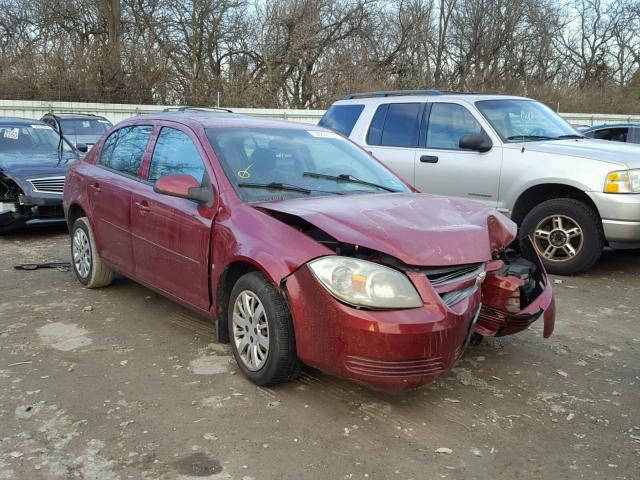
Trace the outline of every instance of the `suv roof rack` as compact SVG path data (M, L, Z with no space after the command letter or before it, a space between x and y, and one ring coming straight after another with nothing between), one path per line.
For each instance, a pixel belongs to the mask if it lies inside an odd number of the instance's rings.
M99 115L89 113L73 112L61 112L49 111L44 115L52 115L56 116L61 115L66 115L83 116L87 116L105 118Z
M232 110L219 107L208 107L204 106L200 107L200 106L195 107L187 106L179 106L175 107L168 107L163 110L163 112L176 112L180 113L192 111L195 112L218 112L233 113Z
M420 96L429 95L433 96L438 95L454 94L461 95L482 94L477 92L466 92L431 89L424 89L422 90L400 90L380 91L370 92L354 93L346 95L341 99L345 100L362 98L388 97L393 96Z

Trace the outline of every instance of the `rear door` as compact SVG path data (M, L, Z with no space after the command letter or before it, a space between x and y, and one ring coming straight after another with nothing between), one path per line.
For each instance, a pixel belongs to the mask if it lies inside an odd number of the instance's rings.
M374 115L365 139L366 143L364 147L396 173L411 184L415 185L415 149L419 146L420 130L425 104L420 102L411 102L409 103L387 103L379 105Z
M156 181L163 176L183 174L191 175L205 186L211 184L212 172L205 167L206 155L197 138L190 129L176 124L162 126L156 139L147 173L142 176L146 179L132 195L131 228L137 278L171 295L194 307L205 310L209 309L209 244L215 207L202 205L190 200L155 193L152 188Z
M87 184L88 196L92 211L93 226L96 230L98 246L101 256L112 266L123 273L134 274L134 261L130 230L130 216L131 194L140 184L138 173L153 129L152 125L135 125L123 127L115 131L106 139L97 163Z
M415 161L415 185L421 192L475 200L496 208L498 202L502 157L502 150L496 140L492 138L493 148L487 152L481 153L474 151L459 149L460 138L466 135L477 134L490 138L480 121L465 105L452 102L430 102L425 110L425 125L421 132L420 144Z

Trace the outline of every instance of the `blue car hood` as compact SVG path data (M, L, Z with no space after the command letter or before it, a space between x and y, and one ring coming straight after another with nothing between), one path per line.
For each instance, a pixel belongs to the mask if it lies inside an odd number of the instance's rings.
M29 178L49 176L64 176L68 167L77 157L74 152L64 152L60 154L56 151L44 153L31 153L10 151L8 152L0 152L0 170L5 175L15 178Z

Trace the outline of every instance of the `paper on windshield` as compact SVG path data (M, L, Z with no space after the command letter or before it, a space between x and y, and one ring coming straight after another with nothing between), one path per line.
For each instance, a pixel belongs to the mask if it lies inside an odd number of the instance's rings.
M309 130L308 133L313 136L317 138L325 138L338 139L342 139L342 137L334 132Z

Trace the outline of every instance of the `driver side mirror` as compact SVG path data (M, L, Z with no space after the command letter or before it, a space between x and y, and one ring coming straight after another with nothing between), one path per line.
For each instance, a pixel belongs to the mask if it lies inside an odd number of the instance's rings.
M211 186L203 187L192 175L171 175L162 177L156 181L153 188L154 192L161 194L190 200L204 204L211 204L213 201L213 191Z
M466 135L460 138L459 143L459 149L465 149L475 151L482 153L489 151L492 147L492 143L489 139L482 135L476 134Z
M82 143L79 143L75 146L77 150L83 153L87 153L88 151L88 147L86 144Z

